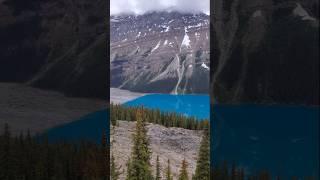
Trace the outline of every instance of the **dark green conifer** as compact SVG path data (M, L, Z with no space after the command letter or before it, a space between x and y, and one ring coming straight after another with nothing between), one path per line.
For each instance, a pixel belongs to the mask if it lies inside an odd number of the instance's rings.
M170 160L168 158L167 165L166 176L166 180L173 180L173 178L171 174Z
M155 180L161 180L160 169L159 155L158 157L157 155L156 166L156 171Z
M138 111L136 115L137 117L135 133L133 137L133 145L131 157L130 165L128 168L128 177L127 175L128 180L146 180L144 179L152 180L153 178L151 171L150 159L151 157L151 152L149 148L149 140L147 136L147 132L145 120L143 117L146 115L142 114L143 111L141 110L139 111Z
M187 169L188 165L185 159L182 161L182 163L179 175L179 180L189 180L188 173Z
M195 174L193 177L193 180L209 180L210 176L210 147L209 132L206 130L204 133L201 143L197 163Z

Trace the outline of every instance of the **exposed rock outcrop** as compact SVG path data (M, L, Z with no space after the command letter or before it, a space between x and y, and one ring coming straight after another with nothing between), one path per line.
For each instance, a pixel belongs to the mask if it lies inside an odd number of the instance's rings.
M213 14L211 17L213 32L211 36L213 44L213 52L211 61L212 75L211 84L215 103L287 103L319 105L319 3L317 0L309 1L302 1L292 0L288 1L274 0L267 0L259 1L249 0L245 1L235 0L226 1L218 0L213 2Z

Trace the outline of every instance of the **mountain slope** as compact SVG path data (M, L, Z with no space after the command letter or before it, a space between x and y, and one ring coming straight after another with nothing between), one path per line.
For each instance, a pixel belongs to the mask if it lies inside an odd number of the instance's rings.
M214 51L212 63L212 88L214 101L217 103L281 103L310 104L319 105L319 2L316 0L306 2L293 0L289 1L273 0L254 1L252 0L246 1L232 0L227 2L218 0L214 2L214 10L215 14L212 18L213 26L213 44Z
M0 3L0 37L2 41L0 43L0 81L13 82L26 82L30 85L37 87L61 91L70 96L79 96L99 98L105 99L108 95L107 81L108 79L108 65L105 60L106 57L105 30L106 1L97 0L88 2L83 0L75 1L68 0L66 1L61 0L55 1L51 0L26 2L19 0L2 0Z
M110 59L111 77L111 86L129 90L141 92L180 93L208 93L209 77L209 17L204 14L183 14L176 12L151 12L140 16L129 15L111 16L110 22L111 42L111 55Z

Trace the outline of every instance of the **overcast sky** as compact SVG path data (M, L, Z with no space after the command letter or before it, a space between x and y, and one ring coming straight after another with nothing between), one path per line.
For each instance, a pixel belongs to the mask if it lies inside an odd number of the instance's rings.
M198 12L202 12L208 14L209 14L210 10L209 3L210 0L110 0L110 14L113 15L124 13L129 13L142 14L149 11L165 10L168 9L180 11L185 12L192 12L190 13Z

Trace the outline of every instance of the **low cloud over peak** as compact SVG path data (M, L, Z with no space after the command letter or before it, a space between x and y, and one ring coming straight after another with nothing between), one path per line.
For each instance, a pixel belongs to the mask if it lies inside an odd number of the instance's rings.
M176 11L184 12L197 13L201 12L204 13L209 14L210 8L210 1L208 0L111 0L110 3L110 14L113 15L121 14L125 13L125 14L129 13L142 14L152 11L165 11L163 10Z

